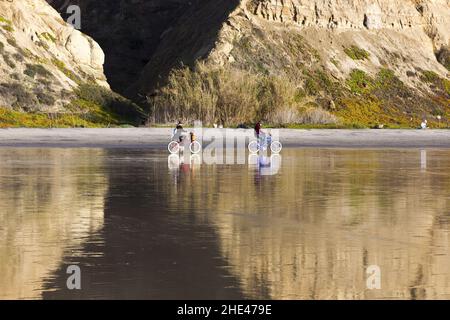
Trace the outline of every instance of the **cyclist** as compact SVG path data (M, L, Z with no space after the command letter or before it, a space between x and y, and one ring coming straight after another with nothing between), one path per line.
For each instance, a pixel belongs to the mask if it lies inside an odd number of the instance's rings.
M257 122L254 128L255 132L255 135L258 141L261 143L264 141L266 134L262 129L262 125L261 122Z
M185 139L187 131L183 128L183 125L181 121L179 121L176 126L176 127L173 132L173 140L178 142L181 143Z

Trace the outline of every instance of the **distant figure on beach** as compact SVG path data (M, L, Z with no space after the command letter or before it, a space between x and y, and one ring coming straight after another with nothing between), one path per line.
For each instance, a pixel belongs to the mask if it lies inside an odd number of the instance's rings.
M427 120L425 119L421 124L421 129L427 129Z

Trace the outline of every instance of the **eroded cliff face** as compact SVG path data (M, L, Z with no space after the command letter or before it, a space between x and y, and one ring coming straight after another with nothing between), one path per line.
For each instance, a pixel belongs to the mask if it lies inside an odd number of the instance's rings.
M266 0L241 0L227 17L223 17L222 25L209 56L222 64L235 59L231 53L237 40L251 36L253 31L269 33L274 32L287 32L303 36L314 49L320 52L324 61L344 53L341 46L355 44L374 54L367 66L380 67L382 63L391 64L390 57L385 51L396 51L407 60L423 69L430 68L444 76L448 72L435 57L449 46L450 29L447 24L450 19L450 2L446 0L415 1L411 0L384 0L380 1L364 0L356 1ZM170 41L162 41L154 55L157 59L161 51L170 51L169 45L176 51L189 49L176 46L182 37L178 36L174 44L174 34L191 37L200 35L196 33L189 33L181 31L203 22L202 18L194 20L188 15L178 20L184 22L168 30L171 36L163 35ZM216 9L208 7L208 1L204 1L203 5L197 7L196 11L201 12L207 20L213 11L223 9L222 1L213 1ZM344 74L356 65L350 61L345 61L343 68L337 68ZM279 39L278 47L283 47L283 41ZM202 37L197 37L197 41L202 41ZM271 40L277 42L276 38Z
M81 83L87 82L109 88L103 73L104 53L98 44L91 38L83 34L66 23L55 10L43 0L21 0L19 1L0 1L0 107L24 111L57 112L66 111L65 107L73 98L73 91Z
M325 54L332 49L338 50L338 46L330 41L328 46L321 36L308 35L308 30L313 29L319 32L328 32L328 38L339 42L341 37L358 42L368 51L372 51L378 59L385 58L379 49L398 49L400 54L406 56L412 52L412 57L404 57L413 62L423 64L425 60L430 60L427 66L444 75L447 71L434 63L439 62L436 57L448 48L450 39L450 29L448 25L450 18L450 0L380 0L332 1L328 0L314 1L289 0L285 1L271 0L246 0L243 9L250 18L258 25L263 20L269 22L272 26L281 25L286 27L293 26L299 31L303 30L314 47ZM358 39L358 37L364 38L366 42ZM423 57L413 57L417 54ZM376 61L371 61L376 65Z
M368 29L372 30L387 29L401 31L416 28L422 29L439 45L448 45L449 31L445 24L450 17L448 0L359 0L350 1L334 0L309 1L295 0L280 1L276 0L247 0L247 7L252 13L269 21L292 23L305 27L314 27L330 29Z
M293 82L306 92L305 104L311 102L338 114L348 107L343 98L352 98L352 106L364 104L374 93L377 97L376 108L369 113L386 115L371 122L391 122L401 124L434 114L449 115L449 92L448 74L450 66L448 58L450 9L450 2L446 0L413 1L407 0L314 1L310 0L242 0L229 6L226 17L216 16L220 25L212 42L210 33L197 27L207 23L218 9L224 12L224 1L205 1L178 20L178 24L165 33L157 49L136 84L128 92L138 97L144 95L161 86L172 69L181 65L195 66L195 61L203 61L211 68L218 68L244 70L253 74L276 76Z

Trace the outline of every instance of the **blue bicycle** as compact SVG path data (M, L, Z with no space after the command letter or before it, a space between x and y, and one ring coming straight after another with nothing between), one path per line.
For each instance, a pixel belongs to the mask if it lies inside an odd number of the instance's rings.
M259 139L257 140L251 141L248 146L250 153L255 154L262 150L262 151L266 151L269 147L272 152L276 154L280 153L283 147L282 146L281 142L277 141L273 141L272 136L269 134L265 135L261 135Z

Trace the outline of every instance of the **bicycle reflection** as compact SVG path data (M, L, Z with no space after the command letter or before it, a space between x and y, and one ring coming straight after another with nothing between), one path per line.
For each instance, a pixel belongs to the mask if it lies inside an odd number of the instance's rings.
M198 154L184 155L172 154L168 156L168 168L171 175L173 175L175 185L177 185L182 177L189 175L195 178L195 173L199 167L203 164L202 157ZM279 173L282 162L282 156L278 154L272 154L271 156L254 154L249 154L248 159L248 168L255 171L255 179L258 179L263 176L273 176Z
M282 156L278 154L273 154L270 156L254 154L250 154L248 157L248 164L250 168L256 169L258 174L262 176L272 176L278 174L281 167L282 161Z
M183 155L181 156L177 154L172 154L168 156L168 166L169 170L176 170L176 171L180 170L185 172L187 171L191 171L202 163L201 156L197 154L188 155L188 156Z

